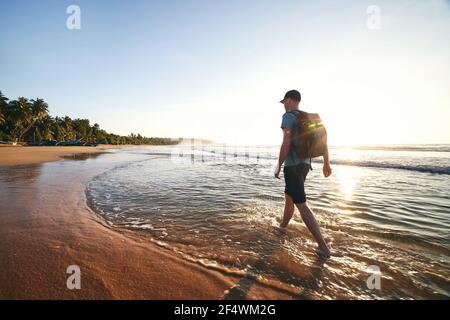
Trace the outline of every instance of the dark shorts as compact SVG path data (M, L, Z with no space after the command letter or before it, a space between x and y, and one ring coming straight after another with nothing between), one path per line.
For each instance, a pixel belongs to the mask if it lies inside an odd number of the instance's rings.
M285 191L285 193L290 196L295 204L304 203L306 202L306 197L304 185L305 180L308 173L310 169L310 165L302 163L296 166L284 167Z

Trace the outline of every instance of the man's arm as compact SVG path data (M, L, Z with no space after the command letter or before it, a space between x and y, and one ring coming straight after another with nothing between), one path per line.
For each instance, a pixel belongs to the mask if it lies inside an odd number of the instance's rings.
M325 151L323 155L323 164L324 162L323 169L323 173L325 177L329 177L331 175L332 171L329 160L329 155L328 146L327 146Z
M277 169L275 171L275 177L279 179L279 174L281 170L281 167L285 160L289 152L291 145L291 130L290 128L286 128L284 129L283 130L283 141L280 148L278 163Z
M329 157L328 146L327 146L325 151L323 155L323 163L325 164L329 164Z

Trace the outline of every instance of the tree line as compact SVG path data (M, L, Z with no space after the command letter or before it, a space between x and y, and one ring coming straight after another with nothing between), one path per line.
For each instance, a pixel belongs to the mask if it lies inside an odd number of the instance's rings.
M62 117L52 117L49 113L49 106L44 100L39 98L30 100L21 96L15 100L10 100L0 92L0 141L6 141L22 143L35 144L46 142L51 142L55 143L62 142L73 141L79 144L131 144L140 145L144 144L155 145L166 145L179 143L181 139L176 140L168 138L144 137L139 134L131 134L127 136L122 136L107 132L100 128L99 124L95 123L92 126L88 119L72 119L68 116Z

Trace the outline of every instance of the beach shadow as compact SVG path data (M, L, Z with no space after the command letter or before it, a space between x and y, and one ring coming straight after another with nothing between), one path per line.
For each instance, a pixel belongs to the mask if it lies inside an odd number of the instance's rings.
M243 276L241 278L237 284L227 291L223 298L225 300L244 300L249 292L252 286L256 283L263 285L255 279L257 275L267 269L268 263L276 250L282 250L280 238L283 234L279 231L277 236L273 237L276 244L270 252L261 256L253 267ZM288 293L289 295L293 295L299 300L306 300L311 299L314 292L316 292L321 280L323 276L323 267L327 259L317 256L310 267L310 276L306 278L298 278L296 282L289 278L289 283L304 289L303 293L296 294ZM269 286L273 289L280 292L287 293L285 290L276 288ZM284 282L283 279L276 279L276 280Z

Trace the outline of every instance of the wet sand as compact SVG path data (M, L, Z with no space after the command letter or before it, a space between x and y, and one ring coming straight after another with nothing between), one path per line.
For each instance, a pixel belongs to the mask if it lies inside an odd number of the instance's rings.
M131 231L113 229L87 206L85 195L85 184L92 177L79 171L65 177L53 170L54 164L40 165L41 161L53 161L65 154L79 152L101 152L103 148L77 147L27 147L1 147L0 152L0 173L4 176L0 184L0 228L0 299L212 299L235 298L260 299L288 299L296 297L288 292L253 282L245 277L231 275L186 260L174 252L149 241ZM70 265L78 265L81 270L81 290L69 290L65 284L69 275L65 272ZM32 165L6 168L1 167L29 163ZM236 290L236 284L240 284L246 291Z

